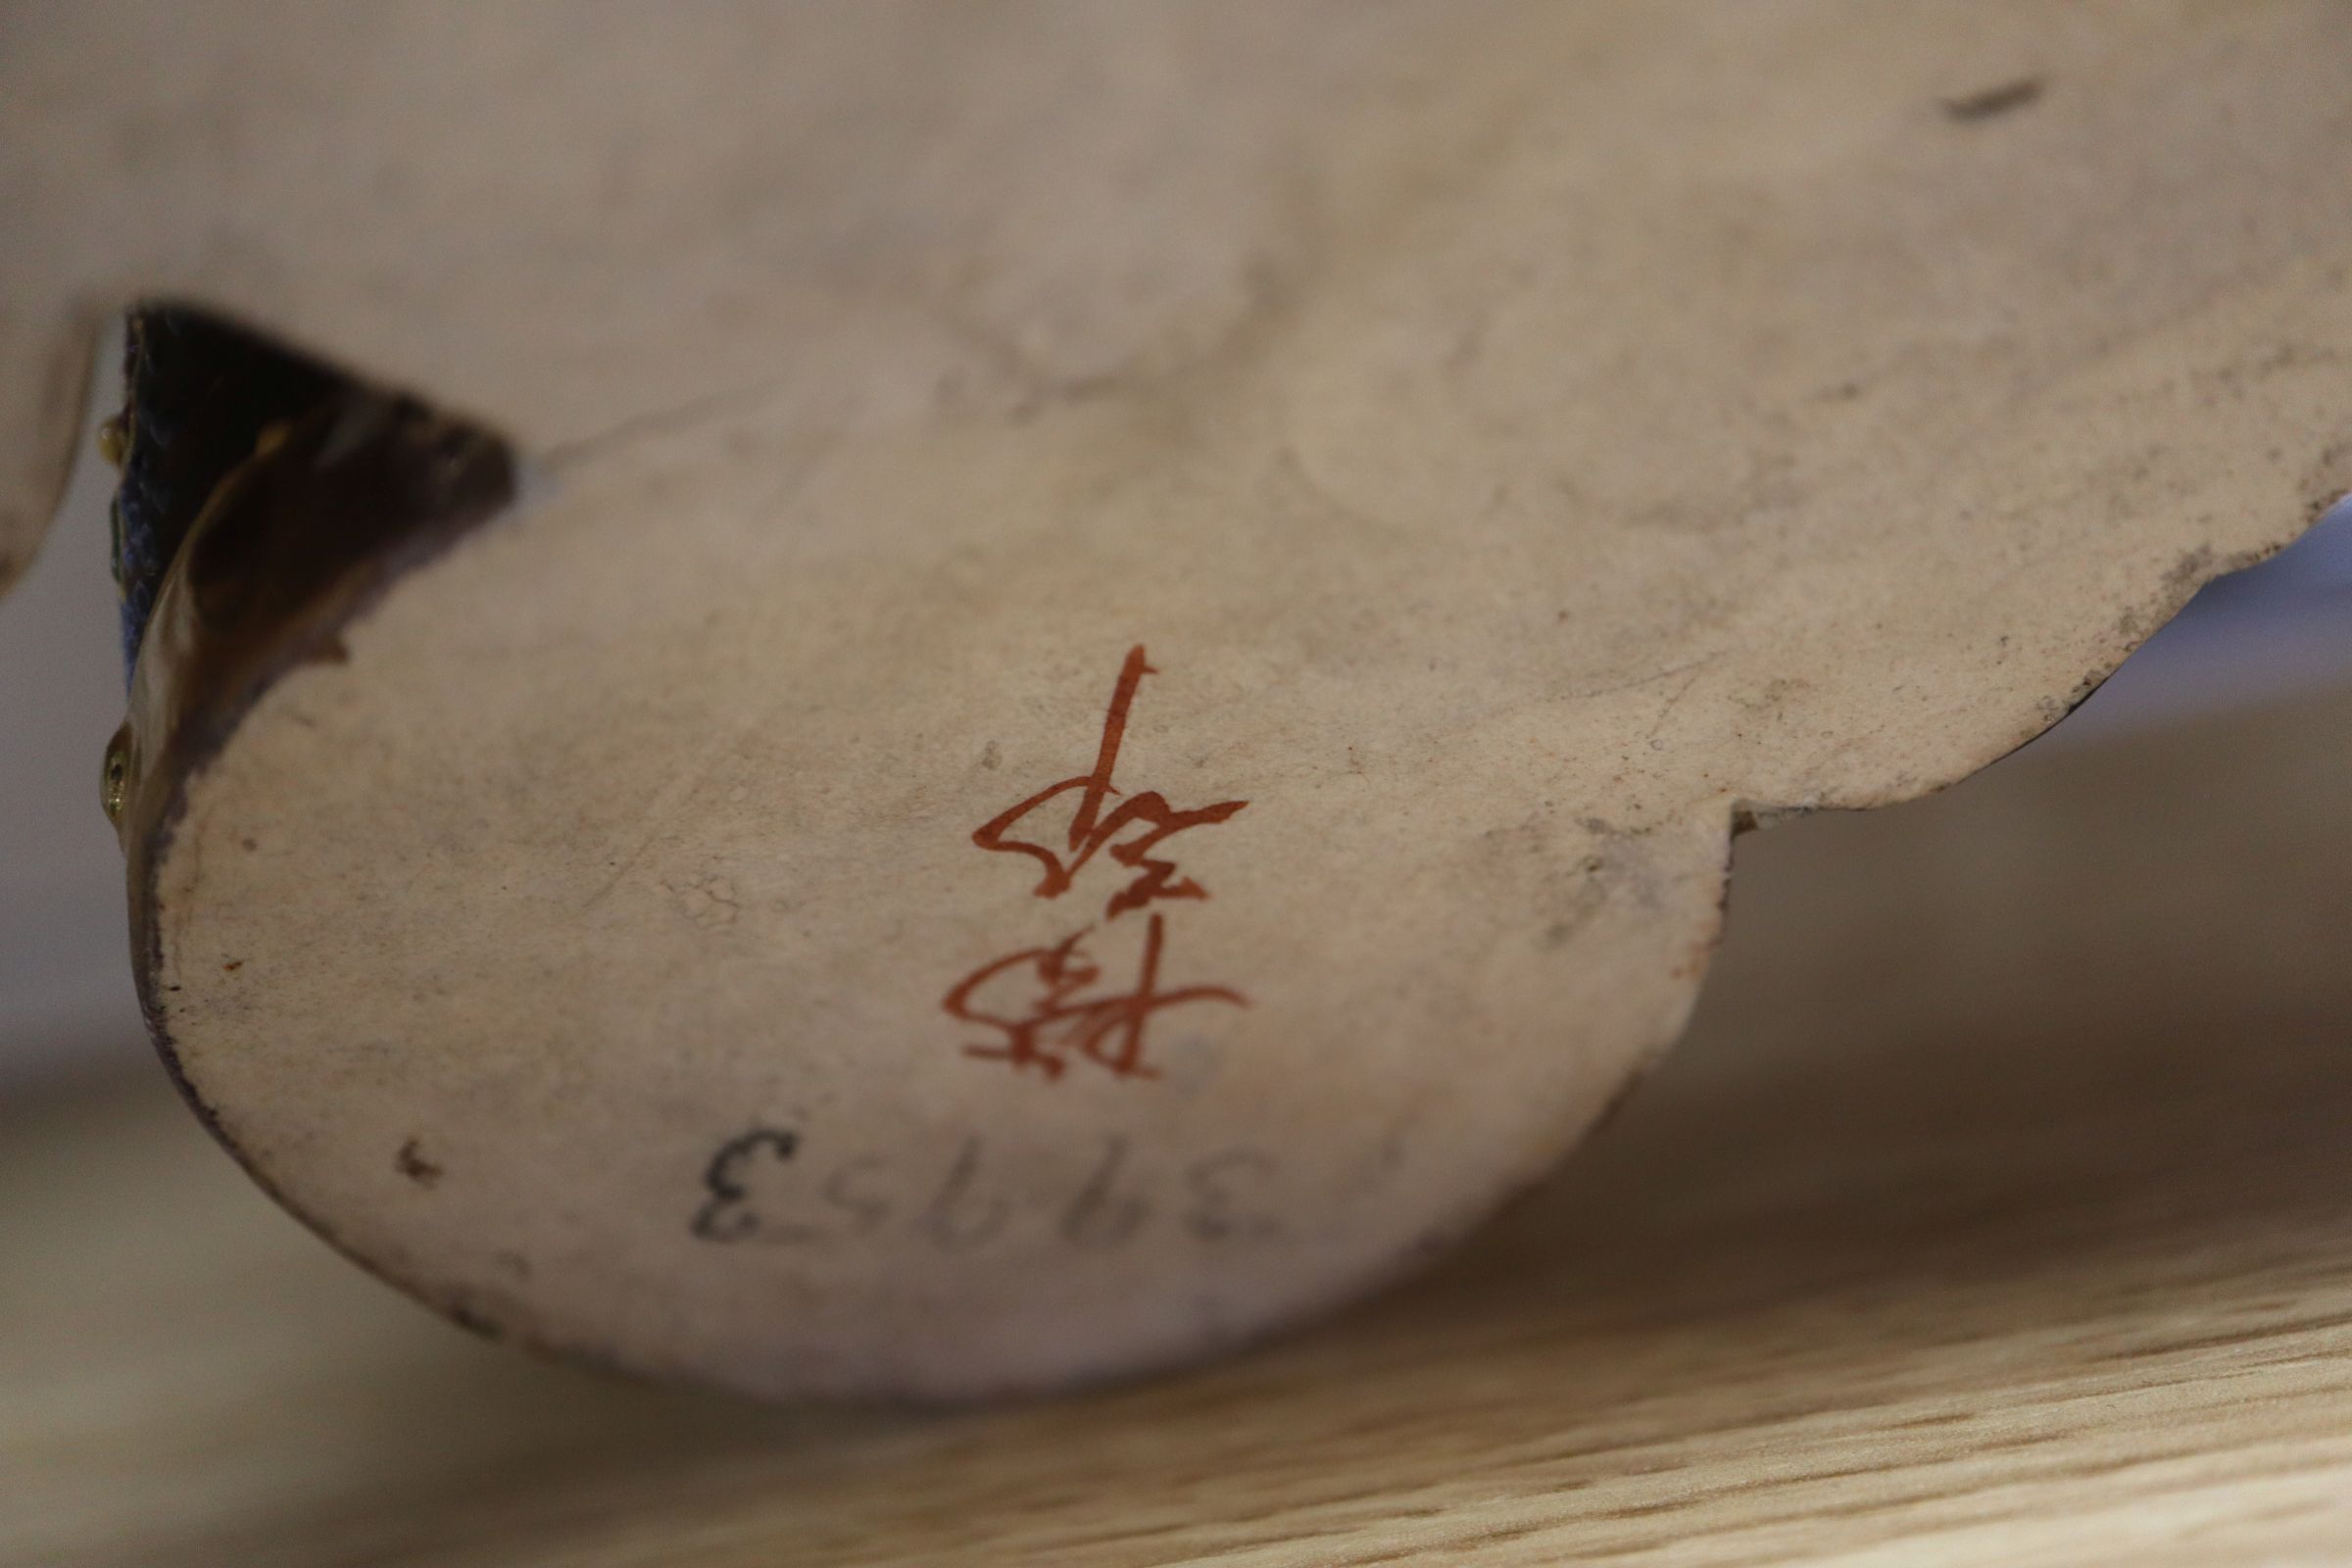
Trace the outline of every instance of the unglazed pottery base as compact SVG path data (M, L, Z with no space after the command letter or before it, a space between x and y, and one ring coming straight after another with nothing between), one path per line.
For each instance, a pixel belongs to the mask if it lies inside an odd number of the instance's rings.
M2333 5L1888 8L1835 2L1786 7L1075 8L615 11L595 28L527 11L42 13L0 59L13 223L0 326L0 522L27 541L57 478L61 394L25 391L97 312L158 294L221 311L501 436L513 472L428 483L441 523L299 568L309 592L228 637L204 586L175 574L139 659L123 813L141 983L163 1050L223 1140L289 1206L365 1263L469 1323L637 1368L753 1390L959 1394L1047 1387L1193 1357L1352 1296L1442 1247L1556 1160L1681 1026L1717 934L1736 824L1918 795L2044 728L2209 575L2276 549L2352 482L2352 44Z

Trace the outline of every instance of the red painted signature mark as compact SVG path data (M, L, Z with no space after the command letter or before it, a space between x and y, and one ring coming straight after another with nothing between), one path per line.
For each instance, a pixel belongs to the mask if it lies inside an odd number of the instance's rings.
M1138 982L1132 991L1089 1000L1078 995L1101 979L1101 970L1080 946L1093 927L1074 933L1053 947L1024 950L981 966L950 992L942 1005L954 1017L1000 1031L1002 1044L965 1046L968 1056L1007 1061L1017 1069L1036 1067L1049 1079L1057 1078L1065 1066L1063 1052L1072 1052L1122 1076L1158 1076L1144 1060L1146 1023L1154 1012L1187 1003L1212 1000L1247 1006L1244 996L1225 986L1191 986L1163 992L1155 989L1164 932L1163 917L1155 912L1149 918ZM1039 989L1022 1013L1007 1015L979 1010L974 998L994 982L1024 970Z
M1112 860L1142 873L1110 898L1105 912L1108 919L1160 899L1204 899L1206 891L1191 878L1178 879L1174 861L1153 857L1152 852L1172 836L1190 828L1223 822L1249 804L1232 800L1190 810L1175 810L1158 791L1148 791L1123 801L1105 814L1106 798L1122 793L1111 783L1133 700L1143 676L1153 672L1140 644L1127 655L1108 709L1094 770L1049 786L998 815L973 833L973 842L983 850L1023 854L1035 858L1046 869L1035 893L1049 899L1069 890L1079 870L1100 851L1107 848ZM1008 837L1012 828L1045 804L1073 790L1082 791L1061 853L1037 843ZM1149 830L1126 842L1114 843L1120 833L1140 822Z
M941 1006L953 1018L998 1031L999 1043L965 1045L965 1054L1039 1070L1050 1081L1059 1077L1071 1054L1122 1076L1157 1076L1145 1060L1146 1023L1160 1010L1190 1003L1218 1002L1247 1006L1247 998L1222 985L1156 989L1166 927L1161 913L1150 913L1134 989L1089 998L1084 994L1102 980L1102 967L1081 946L1096 930L1091 923L1050 947L1023 950L979 966L948 993ZM1033 895L1051 900L1068 891L1099 852L1137 874L1108 898L1104 921L1162 900L1205 900L1207 891L1156 851L1177 833L1225 821L1249 803L1235 800L1179 811L1156 790L1125 797L1112 781L1134 698L1145 675L1154 673L1140 644L1129 652L1114 688L1092 771L1052 784L996 816L973 833L972 842L984 851L1029 855L1045 868ZM1010 835L1046 804L1076 791L1076 807L1060 848ZM1029 994L1016 1010L986 1010L984 994L1018 1002L1024 981Z

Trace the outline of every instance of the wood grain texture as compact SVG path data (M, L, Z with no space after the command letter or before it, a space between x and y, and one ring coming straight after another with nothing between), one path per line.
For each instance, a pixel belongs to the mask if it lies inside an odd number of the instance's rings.
M1367 1308L1217 1369L1056 1402L953 1414L770 1411L625 1385L472 1343L328 1257L248 1187L155 1082L9 1111L0 1155L0 1560L10 1564L470 1565L1085 1564L1658 1563L2163 1564L2352 1561L2352 1085L2349 695L2091 750L2028 753L1940 798L1865 816L1817 817L1742 840L1730 937L1690 1040L1555 1182L1436 1273Z

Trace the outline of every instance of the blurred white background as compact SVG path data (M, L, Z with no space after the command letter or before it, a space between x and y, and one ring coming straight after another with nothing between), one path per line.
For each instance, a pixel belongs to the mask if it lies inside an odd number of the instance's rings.
M121 854L100 808L98 783L103 747L122 717L123 693L106 514L113 474L87 441L69 498L34 570L0 606L0 1094L22 1091L38 1079L120 1063L144 1052L145 1040L130 983ZM2219 707L2253 703L2320 683L2352 681L2352 507L2340 507L2298 544L2266 564L2210 585L2044 744L2081 744L2117 729L2159 723ZM95 409L119 406L118 345L103 347Z

